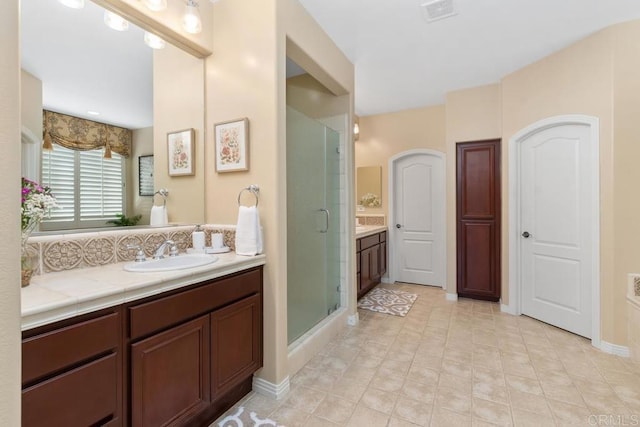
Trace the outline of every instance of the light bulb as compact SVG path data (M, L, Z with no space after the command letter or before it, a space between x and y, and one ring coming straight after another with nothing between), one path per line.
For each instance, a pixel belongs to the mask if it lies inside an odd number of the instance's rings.
M147 32L145 32L144 37L144 42L150 47L154 49L163 49L165 46L166 42L161 38L151 33Z
M153 11L159 11L163 10L167 8L167 1L165 0L143 0L143 2L147 8L148 8Z
M76 9L80 9L84 7L84 0L58 0L60 3L68 7Z
M117 31L124 31L128 30L129 22L124 19L120 16L110 11L105 10L104 17L104 21L107 26Z
M183 27L188 33L195 34L202 32L202 25L197 3L193 0L187 0L187 3L185 13L183 16Z

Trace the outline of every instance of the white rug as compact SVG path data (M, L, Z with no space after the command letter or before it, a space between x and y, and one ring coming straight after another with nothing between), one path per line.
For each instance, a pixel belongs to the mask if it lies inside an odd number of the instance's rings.
M358 308L364 309L376 312L394 315L403 317L406 316L413 304L417 298L417 294L377 287L370 292L358 301Z
M256 427L271 426L282 427L274 421L270 419L262 419L254 412L245 413L245 407L239 406L234 414L230 414L217 423L218 427Z

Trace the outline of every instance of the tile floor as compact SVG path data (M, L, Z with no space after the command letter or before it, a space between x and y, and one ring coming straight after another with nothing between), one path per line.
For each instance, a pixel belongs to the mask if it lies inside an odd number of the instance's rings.
M588 340L524 316L517 317L501 313L498 304L472 300L446 301L444 292L437 288L403 284L382 285L420 295L408 315L404 318L361 310L359 325L347 329L291 378L291 392L279 401L251 393L227 413L233 413L240 406L287 427L340 426L374 427L379 426L471 426L514 425L518 426L609 425L640 425L640 366L627 359L603 353L593 348Z

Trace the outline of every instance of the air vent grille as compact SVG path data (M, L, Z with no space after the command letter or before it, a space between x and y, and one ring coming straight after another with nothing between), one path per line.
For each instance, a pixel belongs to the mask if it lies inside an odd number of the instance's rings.
M429 23L435 21L453 16L457 14L457 12L454 6L453 0L436 0L432 1L429 1L421 5L426 13L426 19Z

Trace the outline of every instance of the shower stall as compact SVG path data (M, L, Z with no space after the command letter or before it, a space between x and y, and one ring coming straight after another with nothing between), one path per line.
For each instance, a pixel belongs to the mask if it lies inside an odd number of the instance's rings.
M340 270L341 260L340 227L341 194L340 185L340 134L334 130L292 108L287 106L287 202L288 342L292 343L340 307Z

